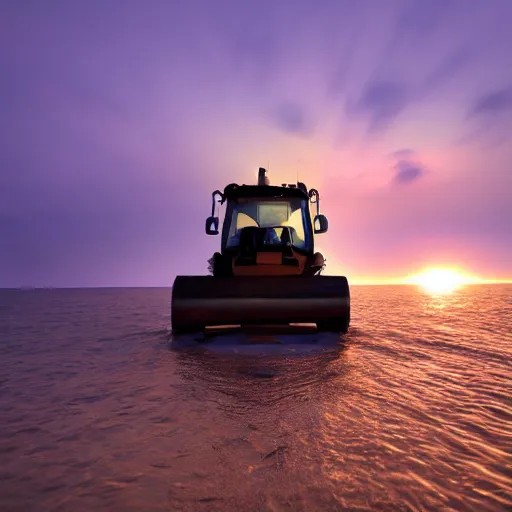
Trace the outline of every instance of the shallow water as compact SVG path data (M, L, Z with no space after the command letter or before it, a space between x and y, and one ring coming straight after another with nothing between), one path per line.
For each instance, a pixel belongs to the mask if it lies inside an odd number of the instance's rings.
M119 289L0 291L0 511L135 511L180 510L307 511L512 510L512 286L470 286L448 295L432 296L411 287L352 287L353 320L350 333L340 338L327 335L293 336L283 344L244 344L239 336L221 336L214 345L188 339L172 340L169 335L169 289Z

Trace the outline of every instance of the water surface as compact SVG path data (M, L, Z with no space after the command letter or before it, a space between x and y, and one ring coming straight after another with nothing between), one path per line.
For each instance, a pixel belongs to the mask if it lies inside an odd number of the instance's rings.
M116 289L0 291L0 510L5 511L196 511L366 511L454 510L501 511L512 510L512 286L506 285L465 287L451 294L434 296L411 287L352 287L353 323L348 336L310 335L285 339L286 345L264 344L269 339L253 337L260 344L246 345L241 337L222 336L215 345L187 339L173 340L169 334L169 289Z

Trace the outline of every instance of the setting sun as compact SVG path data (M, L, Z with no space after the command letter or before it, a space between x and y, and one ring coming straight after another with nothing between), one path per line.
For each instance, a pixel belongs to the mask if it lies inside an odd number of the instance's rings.
M440 294L453 292L461 286L465 284L475 283L476 279L461 272L453 269L445 268L431 268L411 277L408 281L411 284L415 284L420 286L428 292Z

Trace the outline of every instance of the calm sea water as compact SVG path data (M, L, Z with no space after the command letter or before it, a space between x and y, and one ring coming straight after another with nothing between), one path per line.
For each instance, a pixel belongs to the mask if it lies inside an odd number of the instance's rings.
M0 291L0 511L216 511L392 511L441 510L510 511L512 502L512 286L471 286L447 295L433 296L411 287L352 287L353 319L351 333L342 337L309 335L288 338L286 344L263 344L264 339L223 336L214 345L169 337L169 289L113 289Z

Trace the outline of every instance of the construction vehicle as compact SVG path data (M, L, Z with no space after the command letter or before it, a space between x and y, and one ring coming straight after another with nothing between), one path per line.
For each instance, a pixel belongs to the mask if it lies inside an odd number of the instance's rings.
M209 328L223 326L279 326L299 324L316 324L317 330L344 333L348 331L350 320L350 297L348 281L345 276L321 276L326 262L322 254L314 251L314 236L328 231L328 219L320 213L320 196L316 189L308 189L304 183L275 186L270 185L266 169L260 167L257 185L228 184L223 191L215 190L212 195L212 211L206 222L206 235L219 235L219 217L216 213L217 204L227 204L221 234L221 249L209 260L211 276L177 276L172 289L171 320L173 333L187 333L204 331ZM311 221L310 205L316 207L316 213Z

